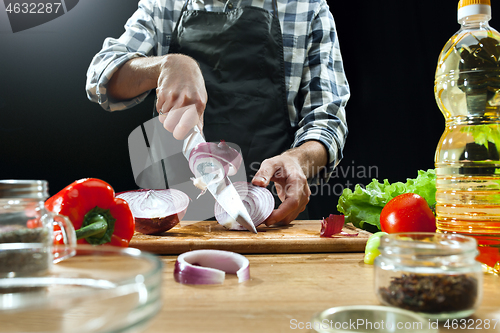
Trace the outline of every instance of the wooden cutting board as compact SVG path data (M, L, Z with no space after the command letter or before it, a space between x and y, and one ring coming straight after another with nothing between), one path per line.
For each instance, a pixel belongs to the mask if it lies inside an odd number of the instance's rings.
M191 222L182 222L172 229L160 235L146 235L136 232L129 246L145 251L157 254L178 254L197 249L215 249L231 251L244 254L275 253L296 253L363 252L367 240L371 233L356 228L349 224L345 226L343 231L353 234L359 233L357 236L336 236L329 238L320 237L321 222L317 220L308 220L304 221L293 221L290 225L282 227L258 227L258 234L254 234L247 231L230 231L225 229L215 221Z

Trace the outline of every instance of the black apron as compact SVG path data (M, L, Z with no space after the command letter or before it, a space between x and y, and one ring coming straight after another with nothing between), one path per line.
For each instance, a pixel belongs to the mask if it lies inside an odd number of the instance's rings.
M264 159L280 154L291 146L292 135L286 97L282 36L279 21L276 16L264 9L253 7L238 8L228 12L212 12L193 10L186 10L187 1L172 35L169 53L181 53L192 57L199 63L206 85L208 100L204 116L204 134L207 142L217 142L223 140L237 144L241 149L249 182Z
M293 133L288 112L285 79L282 35L275 1L273 1L274 13L258 7L241 7L228 12L212 12L196 10L187 10L187 0L184 6L171 38L169 53L178 53L190 56L199 63L205 82L208 95L208 100L204 114L204 134L207 142L217 142L221 140L238 145L243 156L246 180L250 182L264 159L278 155L290 148L293 138ZM169 185L185 181L185 179L175 180L174 174L181 169L184 162L178 159L166 159L164 163Z

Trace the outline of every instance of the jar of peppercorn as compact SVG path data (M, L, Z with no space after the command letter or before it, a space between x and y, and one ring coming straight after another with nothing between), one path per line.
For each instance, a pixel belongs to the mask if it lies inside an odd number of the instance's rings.
M472 314L480 304L482 297L482 265L474 259L478 255L477 244L474 238L455 234L423 233L396 233L382 236L379 248L381 255L377 257L374 264L375 270L375 290L378 298L383 304L417 312L421 315L431 319L442 319L463 318Z
M0 180L0 279L24 276L33 276L46 274L52 264L75 255L76 236L73 225L67 217L51 213L45 209L44 202L48 196L48 183L44 180ZM60 228L63 244L54 247L54 226ZM7 293L1 287L0 294Z

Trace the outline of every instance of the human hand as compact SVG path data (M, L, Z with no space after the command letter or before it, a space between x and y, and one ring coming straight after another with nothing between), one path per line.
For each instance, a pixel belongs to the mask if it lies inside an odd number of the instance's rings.
M273 180L279 197L282 202L278 208L274 210L265 222L267 226L278 224L279 225L286 225L293 221L298 216L300 212L304 211L309 200L311 193L306 176L297 158L290 154L283 154L263 161L258 171L252 181L253 185L265 187Z
M193 127L197 125L202 129L203 127L203 115L207 101L207 94L203 77L200 69L195 60L187 56L178 54L170 54L165 57L162 63L156 91L157 95L157 100L156 107L159 113L158 121L162 122L165 129L173 133L174 139L183 140Z

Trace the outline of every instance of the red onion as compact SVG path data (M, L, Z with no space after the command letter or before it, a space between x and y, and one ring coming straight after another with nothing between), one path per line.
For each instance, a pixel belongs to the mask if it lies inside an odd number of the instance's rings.
M253 222L256 227L263 223L267 219L274 209L274 199L270 191L266 188L252 185L251 183L243 182L235 182L233 184L249 214ZM218 202L216 202L214 210L215 217L218 222L226 228L232 230L247 230L228 215Z
M350 236L357 236L359 233L353 234L347 233L342 231L343 227L345 223L345 219L344 215L338 215L330 214L328 218L324 218L321 224L320 237L332 237L333 235Z
M189 197L181 191L175 189L153 190L143 189L118 193L116 196L125 200L129 205L135 220L135 230L145 234L156 234L170 230L182 220L189 204Z
M248 259L240 254L228 251L216 250L193 250L195 251L186 252L178 256L175 264L174 273L174 277L175 281L184 284L222 284L225 278L225 273L236 274L239 282L243 282L249 280L250 276L249 265Z
M199 163L204 159L216 159L221 165L224 170L226 176L230 176L235 175L242 162L242 156L236 149L232 148L225 142L221 141L220 143L206 142L200 143L191 151L189 159L189 166L191 170L196 177L200 176L196 170Z

